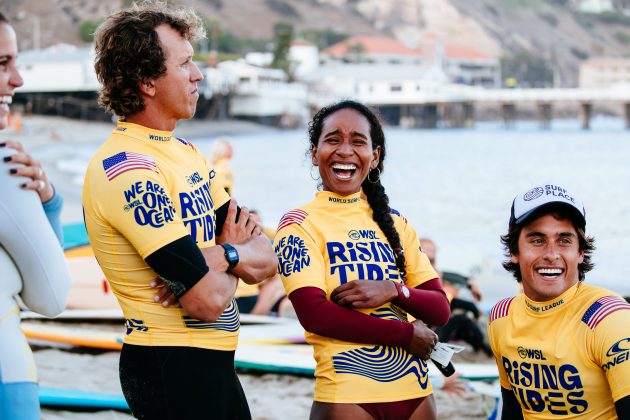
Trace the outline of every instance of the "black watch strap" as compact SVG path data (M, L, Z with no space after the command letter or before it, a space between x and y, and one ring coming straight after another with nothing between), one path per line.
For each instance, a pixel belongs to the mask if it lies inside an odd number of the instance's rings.
M225 258L229 265L229 270L233 269L238 263L239 261L239 255L237 250L231 245L227 243L221 243L220 246L224 247Z

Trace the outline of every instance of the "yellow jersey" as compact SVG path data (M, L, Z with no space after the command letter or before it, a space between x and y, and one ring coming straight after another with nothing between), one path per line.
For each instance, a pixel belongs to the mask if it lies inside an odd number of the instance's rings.
M279 272L288 295L297 289L304 287L316 287L324 290L328 297L335 288L349 281L358 279L404 283L410 287L416 287L424 282L438 277L425 255L420 251L418 235L400 214L392 214L395 227L400 235L406 258L407 279L402 279L395 263L394 253L385 236L372 217L372 211L368 203L360 198L360 193L348 196L340 196L330 192L317 192L315 201L287 213L280 222L274 242L274 249L279 259ZM400 401L422 397L432 393L426 363L400 348L351 343L306 332L306 340L315 347L316 370L315 401L335 403L359 403ZM389 302L380 307L356 310L372 316L406 322L406 313Z
M85 222L94 253L120 304L126 319L125 343L149 346L187 346L220 350L235 350L238 338L239 316L234 300L226 309L219 319L213 323L206 323L190 317L183 308L165 307L153 300L157 290L150 287L150 282L158 276L143 260L161 247L190 234L201 249L215 245L215 210L227 202L229 198L222 185L215 180L215 172L205 158L191 143L173 136L171 132L157 131L135 124L119 122L109 139L101 146L89 163L83 189L83 202Z
M499 368L501 386L514 392L526 419L617 419L614 402L630 394L630 305L620 297L605 289L579 282L554 299L546 302L536 302L529 299L523 294L502 300L494 306L490 313L488 330L490 342Z

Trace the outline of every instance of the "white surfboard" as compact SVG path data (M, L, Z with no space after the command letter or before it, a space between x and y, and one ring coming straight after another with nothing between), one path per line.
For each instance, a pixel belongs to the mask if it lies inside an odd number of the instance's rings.
M279 373L290 373L313 376L316 364L314 359L312 346L305 344L282 345L276 344L271 345L265 344L253 344L241 343L236 350L235 363L237 368ZM456 371L462 374L461 378L475 381L486 380L494 380L498 378L498 367L494 364L454 363ZM442 375L432 362L428 362L429 376L435 376Z

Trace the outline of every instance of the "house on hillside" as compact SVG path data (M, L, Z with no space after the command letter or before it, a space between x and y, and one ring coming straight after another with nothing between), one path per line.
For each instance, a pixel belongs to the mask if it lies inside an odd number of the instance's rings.
M320 55L320 63L322 67L329 65L372 64L395 66L414 66L425 67L429 65L440 67L444 72L450 82L471 85L489 87L499 87L501 79L499 58L491 56L473 48L449 43L445 43L433 35L427 35L422 43L414 46L403 43L393 38L380 36L353 36L329 47L322 51Z
M599 58L597 59L591 59L583 61L580 65L579 76L579 86L582 88L611 88L623 85L630 86L630 58Z

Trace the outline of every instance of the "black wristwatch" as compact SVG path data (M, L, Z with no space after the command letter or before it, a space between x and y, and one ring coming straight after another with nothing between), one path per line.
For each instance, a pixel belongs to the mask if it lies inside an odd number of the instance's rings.
M221 243L220 245L224 248L226 261L228 262L229 266L229 270L233 269L238 263L239 261L239 255L237 250L231 245L227 243Z

